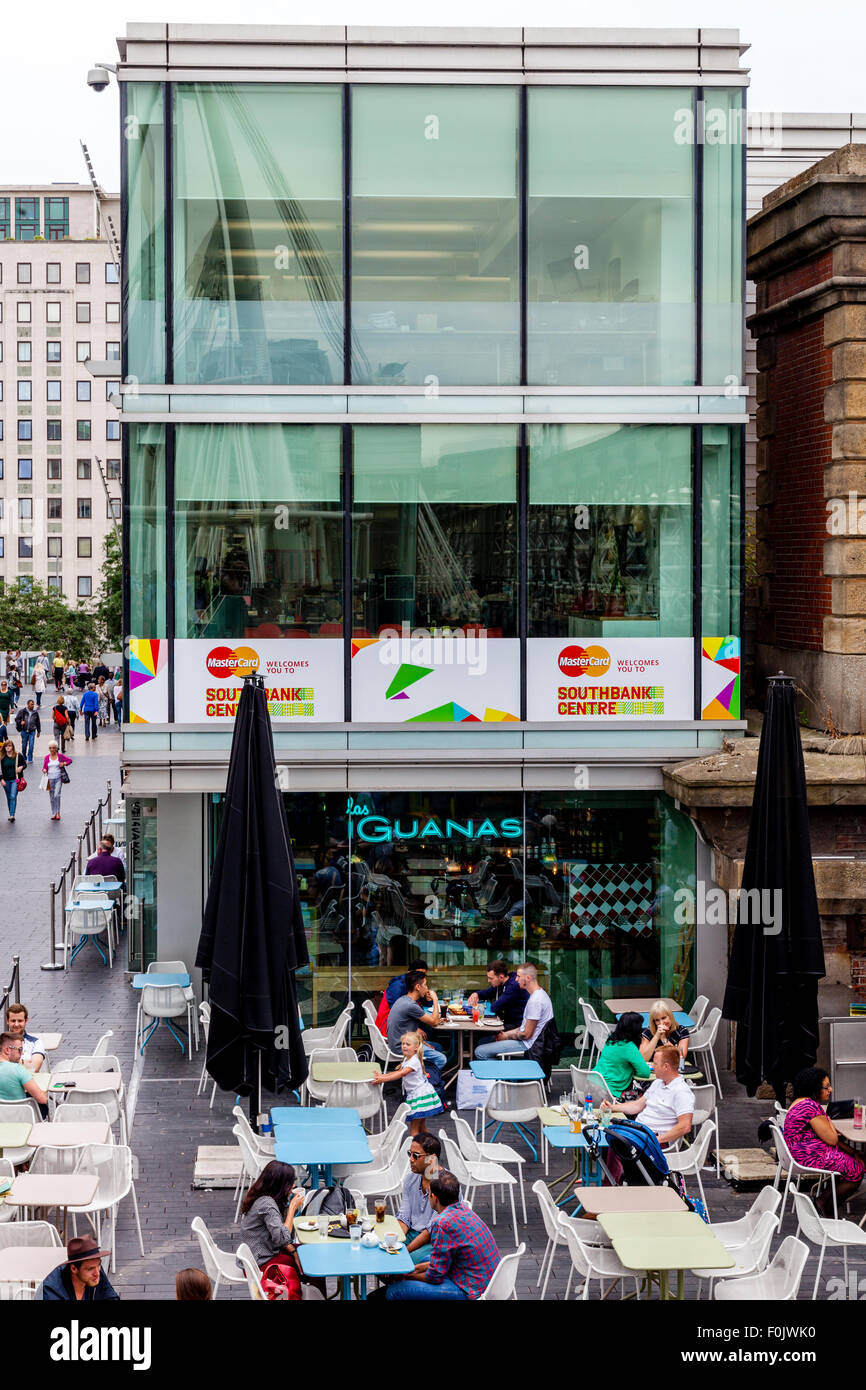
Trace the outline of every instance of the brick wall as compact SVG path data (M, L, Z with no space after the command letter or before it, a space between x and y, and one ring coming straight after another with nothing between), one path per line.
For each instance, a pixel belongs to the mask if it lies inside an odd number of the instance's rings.
M866 997L866 952L851 952L851 981L854 992L862 997Z
M861 851L866 851L866 813L857 814L852 810L835 822L835 852L840 854Z

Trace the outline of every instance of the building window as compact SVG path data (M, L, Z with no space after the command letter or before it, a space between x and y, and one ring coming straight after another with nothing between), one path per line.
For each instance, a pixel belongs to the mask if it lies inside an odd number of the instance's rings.
M47 423L47 430L46 437L48 442L60 442L62 438L62 420L49 420Z
M17 264L17 284L30 284L32 279L32 264L29 262L21 262Z
M19 402L28 402L32 401L32 380L21 380L17 381L17 398Z
M32 420L18 420L17 437L19 441L32 441Z
M106 477L109 481L114 480L119 481L121 478L121 459L117 458L109 458L106 462Z
M28 458L18 458L18 479L28 481L32 480L32 459Z
M61 361L61 342L58 340L48 340L46 343L46 361L52 363L57 363Z
M76 341L76 361L81 362L85 362L91 357L91 343L88 341Z
M2 536L0 536L0 558L5 558L5 538Z
M47 478L51 481L60 481L62 478L62 460L52 458L47 460Z
M121 383L119 379L107 379L105 386L105 400L110 403L111 396L120 393Z
M49 575L47 579L47 585L48 589L54 589L62 592L62 578L58 573L53 575Z
M61 263L46 263L46 284L55 285L61 283Z
M81 480L90 480L92 475L91 468L91 459L77 459L76 467L77 471L77 478Z
M77 538L77 558L92 558L92 538L88 536L84 537L81 536Z
M89 380L78 380L76 383L76 400L79 402L89 402L91 399L91 384Z
M77 501L77 519L91 519L91 500L88 498L79 498Z
M0 197L0 239L7 239L11 236L10 223L10 201L9 197Z
M16 197L15 202L16 226L16 239L22 241L33 241L39 234L39 199L35 197Z
M57 520L62 519L62 499L53 497L47 498L47 520Z
M121 499L113 498L108 498L106 505L106 515L108 520L118 521L121 519L122 509Z
M105 306L105 323L120 323L120 306L119 302L108 302Z
M76 322L81 323L90 323L91 319L91 306L89 302L79 300L76 304Z
M18 499L18 518L22 521L32 521L33 515L33 499L30 497L22 497Z
M121 429L120 422L116 420L110 420L106 422L106 442L119 442L121 435Z
M52 324L59 324L61 321L61 305L59 301L46 301L46 322Z
M119 264L112 262L106 262L105 267L105 284L119 284Z
M50 241L56 241L69 236L69 197L50 196L45 198L44 210L45 214L45 231L46 239Z
M76 424L76 438L80 441L90 441L91 437L91 420L78 420Z
M78 284L90 284L91 268L89 263L85 262L83 263L75 263L75 282Z
M77 583L77 595L80 599L92 596L92 578L89 576L78 576Z
M33 555L33 544L32 537L23 535L18 537L18 544L17 546L19 559L32 559Z
M62 398L62 382L58 379L49 379L46 384L47 401L52 402L60 402Z
M108 341L106 344L106 361L121 361L121 345L119 341Z
M17 303L17 322L20 324L29 324L32 320L32 306L30 300L19 300Z
M62 558L62 536L47 537L47 553L49 558Z

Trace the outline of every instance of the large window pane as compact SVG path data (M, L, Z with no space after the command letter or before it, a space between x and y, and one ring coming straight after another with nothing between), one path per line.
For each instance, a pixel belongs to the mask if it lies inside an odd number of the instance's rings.
M166 458L163 426L152 424L131 424L129 428L129 525L128 558L130 574L130 635L143 638L166 637L165 508L165 480Z
M164 108L160 83L127 83L127 116L125 128L127 163L127 207L126 235L128 374L144 383L164 382L166 369L165 326L166 303L165 251Z
M176 633L179 638L224 637L336 636L342 632L342 533L340 431L335 427L212 425L178 426L176 448Z
M353 625L356 632L374 635L382 628L408 622L411 627L456 629L482 624L491 638L517 636L517 431L511 426L450 426L361 426L354 430L353 533L354 574Z
M692 534L691 429L687 427L553 424L529 427L530 457L528 550L529 637L607 636L645 638L687 636L692 632Z
M743 229L742 225L745 125L742 90L707 89L705 104L703 158L703 293L702 380L704 384L743 384Z
M343 381L342 190L342 98L338 86L179 85L175 100L175 380L180 383L216 382L313 384Z
M513 384L519 380L517 145L517 94L513 88L359 86L352 92L352 312L353 382L382 385L421 384Z
M741 451L742 433L740 427L704 426L702 433L703 444L702 531L702 635L714 636L740 636L741 554Z
M695 381L693 198L694 141L683 113L691 114L694 93L686 89L590 88L534 88L529 90L528 377L530 384L635 385L685 385Z

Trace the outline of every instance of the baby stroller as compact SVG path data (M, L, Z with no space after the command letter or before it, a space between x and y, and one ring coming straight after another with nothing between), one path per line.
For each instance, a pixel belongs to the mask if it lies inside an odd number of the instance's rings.
M671 1172L665 1155L654 1132L644 1125L628 1120L613 1121L604 1132L597 1129L584 1130L588 1148L598 1160L602 1169L614 1185L638 1186L643 1185L667 1185L681 1197L689 1210L708 1220L706 1209L702 1201L687 1194L682 1176ZM596 1139L603 1132L607 1140L607 1149L601 1151Z

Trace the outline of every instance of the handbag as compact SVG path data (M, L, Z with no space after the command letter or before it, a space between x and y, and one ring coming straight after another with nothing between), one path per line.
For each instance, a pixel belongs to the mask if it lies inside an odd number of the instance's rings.
M22 776L17 779L17 788L19 793L26 789L27 785L26 779Z
M269 1301L300 1301L302 1297L300 1277L294 1268L280 1261L272 1260L262 1270L260 1275L262 1287Z
M60 772L60 779L62 784L69 784L70 779L66 765L61 765Z
M43 772L42 776L41 776L39 785L39 789L44 791L48 789L49 785L49 781L48 777L47 772Z

